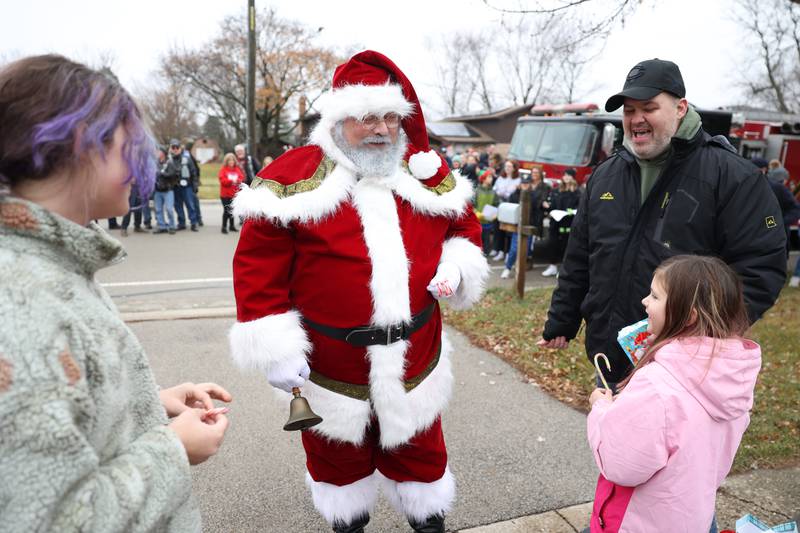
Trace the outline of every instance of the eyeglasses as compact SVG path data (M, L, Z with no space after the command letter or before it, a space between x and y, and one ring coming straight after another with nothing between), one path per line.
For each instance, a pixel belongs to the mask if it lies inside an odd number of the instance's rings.
M388 113L381 117L374 115L368 115L357 121L362 126L373 131L381 122L385 123L386 127L390 129L394 129L398 128L401 122L401 118L399 114L395 113Z

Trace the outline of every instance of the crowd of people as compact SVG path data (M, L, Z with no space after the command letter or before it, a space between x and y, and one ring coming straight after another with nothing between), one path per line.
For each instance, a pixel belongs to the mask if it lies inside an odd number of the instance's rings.
M520 169L516 161L505 158L490 144L484 152L473 148L451 155L448 147L441 147L442 155L452 169L456 169L473 183L475 190L473 205L482 228L483 252L489 260L502 263L504 267L500 277L504 279L511 277L518 251L517 233L503 230L497 217L497 209L502 203L519 204L521 191L531 191L531 206L527 225L534 227L534 235L528 236L526 250L529 268L532 268L534 245L539 241L542 251L539 256L550 264L541 272L544 277L557 276L559 264L565 252L571 224L577 209L582 188L576 181L576 169L567 167L560 176L545 179L541 167L535 166L529 169Z
M588 444L599 471L589 531L716 532L715 499L748 425L762 348L746 338L748 328L774 304L786 279L786 239L779 205L762 175L723 139L708 135L687 99L678 65L664 60L643 61L630 71L622 91L607 100L608 112L624 106L624 147L597 167L581 195L567 170L556 193L535 168L523 180L515 166L489 154L467 154L462 178L430 145L421 107L411 82L387 56L365 50L337 68L310 145L288 151L255 179L228 154L220 172L224 230L234 228L234 217L246 220L232 265L238 317L229 334L231 356L237 367L258 371L287 401L302 391L323 420L301 436L312 503L336 533L363 533L381 491L417 533L442 533L457 493L440 419L453 390L453 348L444 329L439 301L461 310L480 301L488 274L487 255L498 261L517 252L522 244L475 217L469 204L488 206L530 190L534 206L529 223L540 228L547 213L579 203L571 227L565 215L549 226L558 250L566 250L539 346L558 350L574 339L584 320L587 357L605 353L612 366L601 370L587 422ZM176 227L201 224L194 186L197 170L185 148L173 141L156 164L152 142L136 103L115 79L58 55L21 58L0 71L0 328L0 524L13 531L201 531L200 512L192 494L190 467L216 454L228 429L228 417L212 401L230 402L234 396L214 382L158 388L140 343L116 312L94 274L124 258L122 246L91 221L123 215L157 189L162 208L172 199L185 208ZM618 331L647 317L648 346L635 366L616 341ZM250 178L253 187L239 187L230 216L230 193ZM263 483L286 483L267 475Z
M132 188L129 198L129 209L120 222L114 217L108 219L108 230L119 229L122 237L127 237L132 220L134 233L174 234L178 231L188 230L196 232L204 225L201 206L198 195L200 186L200 167L189 147L176 138L172 138L167 149L159 146L156 150L158 166L155 173L154 189L147 198L141 198L137 188ZM218 175L220 200L223 208L221 233L238 232L233 217L231 203L241 184L250 184L257 173L273 161L268 155L260 166L253 157L247 154L245 145L239 143L232 152L224 154Z

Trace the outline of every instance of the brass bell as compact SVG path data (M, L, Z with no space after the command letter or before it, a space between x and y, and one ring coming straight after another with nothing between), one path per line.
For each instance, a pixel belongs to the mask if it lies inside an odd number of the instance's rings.
M307 400L301 396L299 387L295 387L291 390L294 396L290 403L290 413L289 418L283 429L287 431L305 430L314 426L322 422L322 418L312 411Z

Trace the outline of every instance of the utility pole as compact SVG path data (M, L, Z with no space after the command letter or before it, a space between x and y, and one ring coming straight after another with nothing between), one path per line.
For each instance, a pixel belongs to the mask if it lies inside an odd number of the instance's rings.
M248 0L248 66L247 89L247 143L249 155L257 159L256 148L255 104L255 82L256 70L255 66L256 48L256 31L255 27L256 21L255 0Z

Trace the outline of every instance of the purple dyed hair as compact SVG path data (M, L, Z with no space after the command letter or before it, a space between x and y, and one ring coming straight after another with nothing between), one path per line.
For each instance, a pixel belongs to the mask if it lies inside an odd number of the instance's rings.
M46 55L22 59L6 67L0 74L0 119L4 123L16 125L15 131L6 136L0 132L0 170L12 183L19 180L43 178L59 168L77 163L92 150L97 150L105 158L115 131L122 126L126 134L122 150L129 172L126 183L134 179L140 198L147 198L153 189L156 169L155 144L132 97L111 74L94 70L58 55Z

